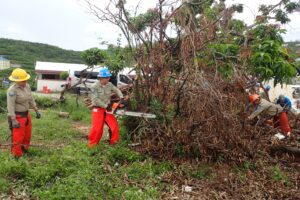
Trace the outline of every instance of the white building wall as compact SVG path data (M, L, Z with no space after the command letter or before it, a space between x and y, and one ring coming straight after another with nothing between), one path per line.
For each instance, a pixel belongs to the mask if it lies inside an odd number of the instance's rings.
M43 91L43 87L46 86L52 91L50 92L58 92L62 91L63 87L61 87L62 84L66 84L66 81L64 80L44 80L38 79L37 82L37 90L38 92L42 92Z
M296 86L294 85L289 85L285 84L281 86L280 84L277 84L275 88L274 87L274 81L272 80L265 84L265 85L269 85L271 86L271 90L269 91L269 95L270 99L272 102L281 94L282 94L288 97L292 102L292 104L294 100L292 96L292 92L295 90L292 88Z
M10 61L8 60L0 60L0 70L8 69L10 66Z

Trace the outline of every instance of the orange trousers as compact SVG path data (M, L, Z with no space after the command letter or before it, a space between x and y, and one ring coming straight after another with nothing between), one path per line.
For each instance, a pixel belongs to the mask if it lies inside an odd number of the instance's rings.
M16 118L19 123L20 123L20 127L18 128L12 128L12 145L11 152L15 157L19 157L23 155L23 150L27 150L29 148L30 144L31 134L32 128L32 124L30 114L28 113L27 117L16 115Z
M288 119L286 112L283 112L281 113L273 118L274 128L276 128L280 126L281 131L285 134L288 134L286 133L291 132L291 130Z
M93 108L92 113L92 126L88 137L89 141L88 146L92 147L98 144L101 139L103 132L104 123L106 123L110 129L111 133L110 138L110 144L114 144L118 141L119 137L119 130L118 123L114 115L106 112L105 108L101 108L97 107L99 108Z

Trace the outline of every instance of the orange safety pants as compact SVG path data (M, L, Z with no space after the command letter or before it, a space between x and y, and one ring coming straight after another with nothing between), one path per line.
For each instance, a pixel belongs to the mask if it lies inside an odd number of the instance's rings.
M114 115L106 112L105 108L101 108L97 107L99 108L93 108L92 113L92 127L89 134L88 139L89 137L89 142L88 147L92 147L98 144L103 134L103 129L104 123L106 123L110 129L111 133L110 138L110 144L114 144L118 141L119 137L119 130L118 123Z
M285 134L288 134L286 133L291 132L291 130L288 119L286 112L284 112L280 113L280 114L273 117L274 128L276 128L280 126L281 131Z
M19 157L23 155L23 150L27 150L29 148L30 144L31 135L32 129L32 124L30 114L28 113L27 117L16 115L16 118L19 123L20 123L20 127L18 128L12 128L12 145L11 152L15 157Z

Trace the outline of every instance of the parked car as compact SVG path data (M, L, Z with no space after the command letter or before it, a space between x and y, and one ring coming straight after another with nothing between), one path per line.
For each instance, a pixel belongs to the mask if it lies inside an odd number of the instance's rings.
M98 79L97 75L100 68L96 68L92 70L82 71L70 71L68 80L69 80L71 86L75 85L79 81L81 76L83 77L83 82L85 83L82 83L75 87L75 91L76 89L78 93L78 90L83 91L89 90L93 83L95 83ZM121 72L120 71L117 75L113 75L110 79L110 83L111 82L116 86L119 88L130 87L132 86L133 81L128 75L124 74Z

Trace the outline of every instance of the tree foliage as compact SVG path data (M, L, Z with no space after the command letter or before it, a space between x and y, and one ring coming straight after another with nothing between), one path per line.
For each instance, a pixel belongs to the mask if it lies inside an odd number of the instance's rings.
M153 10L157 11L157 16L149 21L139 19L145 15L140 14L133 20L124 2L117 4L115 0L111 0L109 5L104 11L90 5L91 10L100 20L108 20L120 28L128 42L128 46L136 62L138 71L131 100L135 110L154 112L158 117L157 121L149 121L128 120L129 126L133 128L137 137L144 137L148 139L143 145L156 152L169 151L176 155L185 151L194 156L206 156L213 160L237 158L227 150L236 147L238 157L245 154L236 141L246 149L252 149L257 143L253 141L248 141L241 137L237 129L240 125L236 111L243 107L246 95L245 88L248 81L265 81L275 78L275 84L287 82L296 74L296 66L292 57L283 45L283 40L280 34L284 32L279 26L289 20L285 17L295 8L289 0L280 1L279 4L262 6L254 23L249 25L240 20L234 19L234 14L243 11L243 7L239 5L226 6L225 1L210 1L195 0L179 1L159 0ZM155 134L155 138L148 137L150 132ZM139 31L132 31L133 27ZM276 25L273 20L277 20Z
M283 31L276 26L268 25L260 25L253 30L257 37L253 41L252 49L251 50L252 52L249 63L250 65L250 69L254 75L258 77L262 81L267 81L274 78L274 84L281 83L279 84L288 83L290 79L296 75L296 70L297 70L295 62L292 57L288 52L287 48L283 46L283 40L280 35Z
M87 66L92 67L98 64L102 64L104 61L105 55L104 51L101 50L97 48L93 48L86 50L81 53L81 56Z

